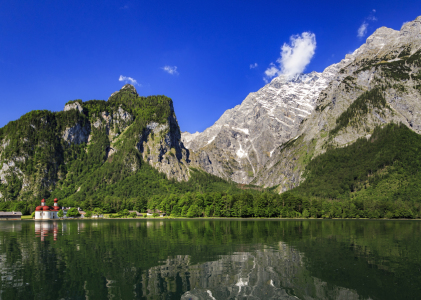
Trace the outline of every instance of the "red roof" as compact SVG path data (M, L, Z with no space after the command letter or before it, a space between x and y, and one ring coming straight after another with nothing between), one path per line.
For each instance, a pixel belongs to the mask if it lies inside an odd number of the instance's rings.
M50 209L50 207L48 206L43 206L43 211L49 211Z
M43 210L43 206L37 206L36 209L36 211L42 211Z
M41 202L45 202L45 199L42 199Z
M57 203L58 201L58 199L56 197L54 200L54 203Z

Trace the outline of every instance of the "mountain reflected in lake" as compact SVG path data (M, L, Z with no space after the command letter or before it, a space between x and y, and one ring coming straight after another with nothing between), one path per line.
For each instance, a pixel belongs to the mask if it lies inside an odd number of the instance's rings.
M341 221L213 220L72 220L64 221L33 222L29 221L0 222L0 299L224 299L417 299L420 293L421 269L421 223L416 221Z

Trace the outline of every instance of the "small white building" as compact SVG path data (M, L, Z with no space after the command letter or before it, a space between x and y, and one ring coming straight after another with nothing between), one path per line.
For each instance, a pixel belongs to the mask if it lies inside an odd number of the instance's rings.
M58 200L56 199L58 198L54 199L54 206L47 206L45 205L45 201L43 198L41 201L41 206L36 207L35 214L35 220L46 220L59 219L58 214L58 213L61 209L58 205Z

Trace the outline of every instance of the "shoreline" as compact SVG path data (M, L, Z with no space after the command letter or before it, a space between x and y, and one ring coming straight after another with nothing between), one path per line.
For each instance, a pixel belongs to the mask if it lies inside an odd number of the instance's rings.
M279 221L284 220L289 220L287 221L295 220L299 221L312 220L349 220L353 220L357 221L361 220L368 221L421 221L421 219L408 219L404 218L398 219L389 219L383 218L379 219L361 218L298 218L254 218L256 217L248 218L224 217L198 217L194 218L180 217L155 217L157 218L150 217L145 218L77 218L55 219L41 220L37 220L30 218L23 218L20 220L0 220L0 222L26 221L40 222L57 221L88 221L111 220L154 220L158 221L159 220L245 220L260 220L264 221L275 220Z

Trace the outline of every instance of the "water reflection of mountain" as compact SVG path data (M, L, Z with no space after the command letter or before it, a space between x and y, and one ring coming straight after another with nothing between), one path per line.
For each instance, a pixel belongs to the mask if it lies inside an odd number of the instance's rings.
M321 280L312 276L306 269L302 261L302 254L292 247L280 242L278 247L260 250L250 253L246 252L220 256L220 260L198 264L191 265L189 256L179 256L167 259L163 265L149 269L142 281L148 283L144 290L146 298L149 294L165 294L170 291L178 279L188 291L182 295L181 299L202 299L206 300L225 299L298 299L341 299L352 300L360 299L356 291L340 287L329 285ZM168 291L162 290L166 288Z

